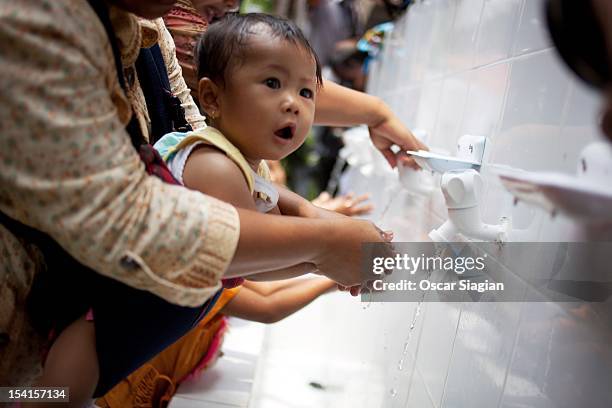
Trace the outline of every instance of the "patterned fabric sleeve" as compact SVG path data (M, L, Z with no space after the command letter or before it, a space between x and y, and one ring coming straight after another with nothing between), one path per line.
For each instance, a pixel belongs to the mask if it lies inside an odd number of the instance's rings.
M78 260L91 268L134 287L146 290L179 305L196 306L201 304L220 287L220 279L234 253L239 233L239 224L236 210L223 202L177 186L169 185L147 175L117 114L120 97L112 53L104 29L85 1L61 0L0 0L0 85L3 107L0 112L0 209L9 216L49 234ZM4 264L11 257L2 257L0 271L12 269Z

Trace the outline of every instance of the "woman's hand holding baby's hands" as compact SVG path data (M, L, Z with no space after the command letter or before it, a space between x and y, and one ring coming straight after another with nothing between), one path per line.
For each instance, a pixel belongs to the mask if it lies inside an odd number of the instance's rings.
M347 291L353 296L357 296L361 293L371 291L372 289L370 285L373 281L369 280L361 284L352 286L344 286L340 284L337 285L339 291ZM383 231L379 230L383 238L387 242L392 242L394 235L392 231ZM389 273L392 271L385 271L385 273Z
M322 251L313 262L317 265L319 273L324 275L335 281L340 285L346 287L361 286L365 283L376 278L374 274L363 269L363 260L366 255L363 250L363 243L372 243L387 244L376 246L377 256L393 256L393 247L389 243L393 237L392 233L382 231L369 221L365 221L346 218L337 218L329 221L329 233L323 238L325 242L321 245Z

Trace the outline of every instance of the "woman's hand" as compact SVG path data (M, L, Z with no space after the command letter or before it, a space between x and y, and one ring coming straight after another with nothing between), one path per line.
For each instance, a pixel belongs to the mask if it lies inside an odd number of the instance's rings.
M394 257L394 247L389 243L393 237L392 232L383 232L372 223L368 221L358 220L345 217L330 220L330 227L329 234L322 238L321 247L322 251L312 262L317 266L318 272L337 282L341 286L350 287L355 286L359 287L376 278L373 272L363 268L363 261L366 255L372 256L364 252L364 243L379 243L374 248L377 257Z
M384 103L380 114L381 118L379 122L373 126L369 127L371 139L376 148L380 151L392 167L396 167L399 161L412 168L417 169L421 169L412 158L405 153L406 149L415 151L428 149L424 144L415 137L412 133ZM396 145L400 147L401 151L396 155L390 149L392 145Z
M372 291L373 288L370 286L373 281L371 280L366 280L361 284L350 286L345 286L337 283L337 287L339 291L348 291L353 297L357 296L362 293ZM379 230L385 242L390 242L394 239L394 235L392 231L381 231ZM393 271L389 270L385 270L385 274L389 274ZM383 256L389 256L387 254Z

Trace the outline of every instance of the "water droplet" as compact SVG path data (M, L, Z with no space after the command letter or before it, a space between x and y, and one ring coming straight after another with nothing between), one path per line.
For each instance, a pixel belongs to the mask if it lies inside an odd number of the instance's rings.
M368 300L367 304L366 304L361 308L364 310L370 307L372 302L373 292L369 290L368 291Z
M397 394L397 390L393 388L390 391L391 398L392 397L394 398Z

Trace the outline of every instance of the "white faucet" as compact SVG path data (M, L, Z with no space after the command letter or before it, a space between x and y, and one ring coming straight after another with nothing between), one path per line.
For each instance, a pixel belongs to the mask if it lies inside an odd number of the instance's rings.
M436 242L453 242L465 240L459 234L467 238L482 241L488 241L503 242L507 240L507 235L511 228L509 219L502 219L501 223L496 225L482 223L479 207L479 197L482 190L483 182L479 173L472 169L468 170L448 171L442 176L441 187L448 210L448 220L438 228L431 231L429 237Z
M479 207L479 198L483 186L483 182L479 172L484 154L486 140L485 136L465 135L458 140L456 157L444 156L424 151L410 152L422 167L442 174L441 181L441 187L448 210L448 220L438 228L431 231L429 237L436 242L461 242L467 239L482 241L505 242L511 228L509 220L503 217L499 225L486 224L482 222Z

